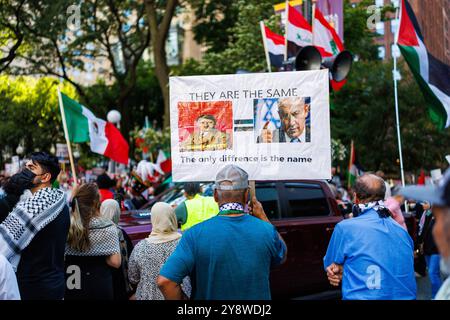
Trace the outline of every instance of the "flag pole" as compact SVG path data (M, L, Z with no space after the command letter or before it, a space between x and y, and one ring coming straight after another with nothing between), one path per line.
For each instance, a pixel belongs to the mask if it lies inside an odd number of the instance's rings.
M314 45L314 28L315 12L316 4L317 0L312 0L312 9L311 20L312 36L312 45Z
M350 156L349 158L348 175L348 189L349 191L351 186L350 171L352 164L354 156L354 147L353 140L351 140Z
M394 85L395 108L396 114L396 124L398 141L399 153L400 166L402 186L404 187L405 185L404 171L403 162L402 150L401 139L400 122L399 118L398 95L397 80L398 82L397 73L398 75L397 66L397 60L396 55L393 55L393 61L394 67L393 71ZM398 25L397 34L396 32L395 40L395 44L397 47L399 28L400 30L400 25ZM396 13L396 19L399 20L399 12L397 8Z
M402 187L405 187L405 182L403 162L400 125L399 115L398 98L398 90L397 83L398 79L397 74L398 74L397 67L397 58L395 54L393 54L393 61L394 67L393 71L394 89L395 108L396 116L396 125L398 142L399 154L400 168ZM400 20L399 11L397 8L396 13L396 20L398 21L398 25L394 43L396 47L397 46L400 27ZM409 212L406 199L404 203L405 209L406 214ZM402 7L403 0L400 4ZM400 12L401 15L401 9Z
M70 159L71 168L74 180L74 185L76 188L77 184L77 179L75 167L73 157L71 146L69 138L66 120L65 115L63 108L62 96L61 95L60 89L59 87L57 88L59 104L61 115L63 126L64 133L66 141L66 143L68 147L69 161Z
M288 34L287 36L288 31L289 17L288 15L289 11L289 2L290 1L286 0L285 5L285 18L286 16L285 25L285 47L284 60L286 61L288 58Z
M268 70L268 72L271 72L271 67L269 54L267 48L267 40L264 23L263 21L260 21L260 25L263 41L263 43L265 54Z

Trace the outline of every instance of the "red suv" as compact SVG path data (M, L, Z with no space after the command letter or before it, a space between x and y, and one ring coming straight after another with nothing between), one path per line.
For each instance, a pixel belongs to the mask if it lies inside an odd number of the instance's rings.
M277 267L271 271L271 282L272 298L277 299L286 299L315 294L335 289L329 285L323 266L323 260L334 226L343 219L336 202L327 183L323 181L309 180L301 181L279 182L256 182L256 196L263 206L268 217L283 237L288 247L287 261L282 265ZM172 201L176 198L175 194L182 194L182 185L169 190L150 202L145 210L124 215L121 224L135 243L148 235L151 229L148 210L155 201Z

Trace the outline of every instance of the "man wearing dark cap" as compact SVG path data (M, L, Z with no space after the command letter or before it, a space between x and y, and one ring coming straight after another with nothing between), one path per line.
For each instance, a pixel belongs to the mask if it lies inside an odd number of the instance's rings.
M218 206L213 197L206 197L201 195L202 192L200 184L195 182L189 182L184 184L184 195L188 199L176 207L175 214L176 214L178 223L181 224L181 230L185 231L195 225L217 215L218 210Z
M448 277L446 281L442 285L435 297L436 300L450 300L450 169L447 170L437 186L410 186L403 188L400 192L405 198L420 201L428 201L432 206L432 211L435 221L432 233L441 257L440 266L441 273Z
M30 184L30 188L33 195L25 200L18 203L7 217L0 225L0 253L6 257L16 272L21 298L25 300L62 300L64 296L65 285L64 268L64 253L70 222L70 217L65 194L62 190L52 188L52 183L56 180L60 170L58 159L44 152L36 152L31 155L31 160L27 162L26 167L21 173L23 180Z
M391 217L390 213L384 205L385 187L384 180L372 174L365 174L357 179L355 186L353 218L344 220L337 224L333 232L324 260L324 266L331 285L338 286L342 279L342 299L347 300L411 300L416 299L416 288L413 253L413 242L407 231Z
M181 299L186 298L180 286L184 277L189 276L191 280L192 288L191 298L197 300L227 300L231 299L240 300L250 299L255 300L266 300L271 298L269 280L270 268L283 262L286 258L286 246L273 225L271 225L260 203L253 197L251 204L251 215L244 211L249 192L247 172L234 165L228 165L218 172L215 182L214 197L219 206L219 211L217 216L196 225L185 232L178 246L162 268L157 281L160 289L166 299Z

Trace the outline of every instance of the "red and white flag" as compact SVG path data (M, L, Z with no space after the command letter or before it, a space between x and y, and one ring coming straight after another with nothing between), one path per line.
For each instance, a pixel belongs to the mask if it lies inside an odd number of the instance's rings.
M289 5L288 0L286 3L286 29L287 51L287 57L294 57L297 53L301 47L309 46L313 44L313 37L311 25L308 22L296 9Z
M282 36L272 31L262 23L261 23L263 30L263 34L266 48L268 52L270 63L273 66L277 68L281 68L284 59L285 49L285 38Z
M329 24L319 9L316 7L315 9L313 23L313 45L318 49L321 54L323 58L330 57L334 56L341 52L345 50L342 42L339 36L336 32L334 28ZM332 80L331 83L334 91L338 91L346 82L345 79L339 82Z
M160 148L156 162L156 164L164 173L168 173L171 172L172 168L171 158L162 150Z

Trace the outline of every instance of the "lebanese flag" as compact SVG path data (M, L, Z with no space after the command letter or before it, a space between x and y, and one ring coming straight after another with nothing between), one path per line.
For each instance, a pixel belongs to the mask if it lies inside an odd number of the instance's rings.
M88 109L76 101L71 99L62 93L60 93L61 97L62 107L65 117L70 141L76 143L90 142L91 151L104 155L119 163L128 164L129 145L114 124L110 123L98 118Z
M285 49L285 38L279 34L275 33L263 24L264 28L264 33L266 46L269 56L271 65L277 68L281 68L284 59Z
M172 171L172 165L171 158L167 156L167 155L164 151L160 150L159 151L158 156L156 161L156 165L165 173L168 173Z
M295 57L300 48L303 47L312 45L313 41L313 37L311 25L308 22L302 15L302 14L290 5L288 1L286 3L286 32L287 48L288 58Z
M335 30L328 22L323 15L320 10L316 7L315 9L313 23L313 45L318 49L321 54L322 58L331 57L345 50L344 46L339 36ZM346 79L339 82L332 79L331 84L334 91L339 91L343 86L346 82Z
M403 56L408 64L425 97L425 100L429 109L428 111L431 119L440 129L446 128L450 126L450 67L430 54L425 47L422 33L413 11L407 0L402 0L400 15L400 24L397 36L397 43Z

